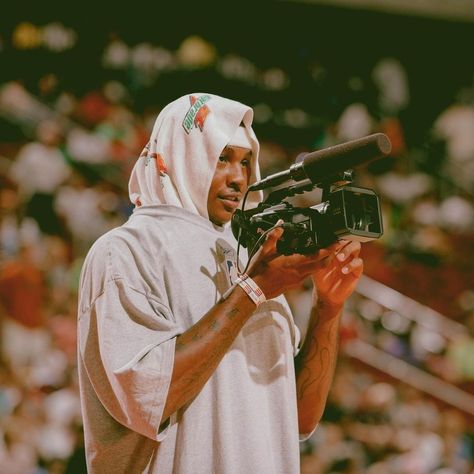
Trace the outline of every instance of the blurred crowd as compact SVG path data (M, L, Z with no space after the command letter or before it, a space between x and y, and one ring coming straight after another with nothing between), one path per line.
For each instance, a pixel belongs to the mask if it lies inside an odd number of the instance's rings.
M381 198L385 232L383 238L363 245L366 274L454 320L464 328L456 338L444 338L442 334L427 331L390 309L356 293L347 308L342 327L341 356L324 419L312 437L301 445L302 473L351 473L468 474L473 472L473 418L459 410L436 402L436 398L373 370L345 354L344 345L358 337L464 391L474 394L474 244L474 84L452 97L452 104L440 111L425 136L417 142L407 140L401 112L410 104L409 79L401 63L393 58L381 58L371 73L378 90L378 113L362 101L347 104L333 120L318 121L318 134L298 146L281 143L264 133L261 142L262 176L287 168L299 152L325 147L381 131L388 135L392 143L392 155L356 172L356 184L377 190ZM76 315L78 278L85 253L99 236L124 222L133 210L126 189L130 169L146 143L160 105L151 103L139 112L134 108L133 95L151 84L158 73L177 67L173 55L162 48L132 48L114 38L104 52L103 67L111 76L100 86L80 94L63 88L54 73L43 75L32 90L19 79L0 84L0 116L5 137L0 138L0 351L0 472L15 474L85 472L76 367ZM260 74L250 62L236 56L221 59L217 66L224 79L260 81L273 91L285 88L286 72L274 69ZM286 127L310 128L318 120L308 111L293 108L276 114L267 103L248 103L255 108L255 128L258 136L272 120ZM196 68L208 63L216 50L193 37L175 55L182 64ZM306 284L286 295L298 319L303 323L312 288ZM132 67L134 82L121 81L117 71ZM301 197L301 205L313 204L314 194ZM323 74L320 67L314 70L315 78Z

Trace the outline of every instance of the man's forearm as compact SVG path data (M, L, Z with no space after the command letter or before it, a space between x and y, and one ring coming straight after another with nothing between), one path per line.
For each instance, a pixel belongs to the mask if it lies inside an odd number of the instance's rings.
M255 310L255 305L241 288L237 286L225 301L220 301L199 321L185 332L177 337L173 372L167 399L162 418L163 421L196 396L216 369L219 363L229 349L242 327Z
M342 306L333 306L327 305L322 301L318 301L317 305L313 307L306 337L302 348L296 359L296 380L299 428L300 433L310 433L319 422L322 416L333 378L338 354L339 328L340 317L342 310Z

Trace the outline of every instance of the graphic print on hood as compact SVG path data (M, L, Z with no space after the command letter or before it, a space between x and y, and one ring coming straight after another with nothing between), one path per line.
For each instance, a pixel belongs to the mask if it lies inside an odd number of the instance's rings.
M167 105L160 113L155 122L150 139L133 168L129 182L129 198L136 207L165 204L178 206L209 219L206 203L210 186L220 154L233 136L241 123L245 126L252 145L251 176L249 185L260 179L258 164L259 143L251 126L253 118L253 109L239 102L208 93L194 93L183 96ZM247 200L246 208L252 207L262 200L262 192L250 192Z

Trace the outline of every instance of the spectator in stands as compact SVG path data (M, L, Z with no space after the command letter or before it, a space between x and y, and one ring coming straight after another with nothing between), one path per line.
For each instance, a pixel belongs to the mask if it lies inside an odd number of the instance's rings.
M9 174L11 179L18 184L25 206L24 214L36 219L42 232L49 234L63 234L63 226L55 212L53 206L54 194L59 186L71 175L71 169L60 147L62 139L62 132L59 123L53 120L47 120L40 123L37 130L37 140L26 144L21 149L11 167Z
M2 336L3 356L13 368L25 367L35 359L41 357L48 346L49 336L45 328L44 305L46 290L43 272L38 267L34 258L34 249L28 245L22 245L18 258L7 261L0 270L0 300L2 304L5 316L2 322Z

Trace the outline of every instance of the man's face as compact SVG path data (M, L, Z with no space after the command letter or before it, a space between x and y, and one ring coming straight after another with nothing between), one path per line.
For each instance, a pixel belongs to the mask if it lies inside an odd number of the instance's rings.
M235 212L247 189L250 177L250 166L252 153L250 149L227 145L220 155L209 191L207 206L209 218L215 225L222 225L230 221L234 212Z

